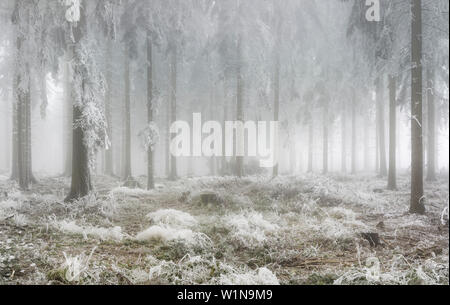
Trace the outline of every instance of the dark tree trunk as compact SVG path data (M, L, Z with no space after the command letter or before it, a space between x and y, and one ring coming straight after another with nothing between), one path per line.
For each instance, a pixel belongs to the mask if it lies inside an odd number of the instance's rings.
M124 145L125 145L124 149L124 158L123 179L127 185L133 180L132 176L131 163L131 101L130 74L130 61L128 51L125 55L125 72L124 76L125 88L124 120L125 126L124 134L125 138Z
M237 96L236 119L237 121L244 122L243 97L243 92L244 88L242 70L242 38L243 37L239 36L237 46L237 67L236 71L237 83L236 92ZM243 156L236 156L236 170L235 174L237 177L241 177L244 175L243 166ZM236 134L236 139L237 145L242 145L243 135L238 132Z
M380 176L386 176L387 174L386 146L385 133L385 122L384 115L385 117L384 98L384 84L383 77L377 79L377 95L376 93L377 99L378 126L379 130L378 132L379 142L379 167L380 165L379 172Z
M65 201L72 201L86 196L91 192L93 188L91 180L91 175L89 155L89 148L85 140L85 132L83 128L77 124L82 117L84 101L82 100L73 103L73 121L74 125L72 138L73 142L72 147L72 179L70 192ZM74 43L74 48L81 48L81 42L86 32L86 21L85 10L81 9L80 15L81 17L77 27L73 29ZM79 56L80 52L73 52L74 56L73 61L74 74L72 78L76 75L83 75L86 69L83 65L84 60ZM78 91L83 92L85 89L85 80L83 79L81 83L81 88L73 88L72 92ZM71 81L72 85L76 84L76 81ZM81 98L83 99L83 94L81 94Z
M64 60L64 85L63 83L64 89L64 107L63 132L64 140L63 138L64 148L64 176L69 178L72 174L72 145L73 123L73 106L71 94L70 75L70 71L69 63L72 57L71 52L67 52L66 57Z
M396 177L396 81L394 76L390 75L389 78L389 139L389 163L388 186L388 190L394 190L397 188Z
M18 166L18 131L19 127L18 122L18 105L19 103L16 94L14 94L15 98L13 99L12 112L12 144L11 177L10 179L14 181L18 182L19 171ZM15 92L17 90L16 86L16 82L15 80L14 88Z
M435 86L434 84L435 80L433 68L428 67L427 72L427 102L428 124L428 132L427 139L428 137L427 154L428 158L427 167L427 181L436 181L436 140L435 105L434 94Z
M22 75L18 68L16 69L14 78L15 82L14 86L16 103L16 136L17 154L15 162L17 163L17 177L13 176L18 182L21 189L28 190L31 184L35 182L32 173L31 137L31 97L30 93L31 83L30 67L28 63L26 63L24 45L26 38L24 33L19 33L16 42L16 48L19 60L18 62L25 62L25 75ZM26 82L26 87L21 89L20 85L22 82ZM26 30L29 30L29 24Z
M329 107L328 100L324 100L323 111L323 153L323 167L322 171L324 175L328 173L328 150L329 152L328 126L329 112L328 105Z
M346 123L347 118L346 114L347 114L346 104L344 101L342 104L341 125L341 169L342 173L346 173L347 171L347 121Z
M170 122L173 123L177 121L177 72L178 74L177 67L177 47L175 42L172 47L171 58L171 86L170 91L171 103L170 115L171 113L171 118ZM170 163L171 166L169 180L178 180L177 167L177 160L175 156L171 154ZM177 135L172 134L171 140L173 141Z
M113 88L112 79L112 43L111 39L108 39L107 55L106 74L106 78L107 86L105 100L105 113L107 124L107 132L109 140L109 147L105 150L104 155L104 173L109 176L114 176L113 155L113 143L112 112L112 86Z
M423 78L422 73L422 0L411 0L412 5L411 10L412 15L411 30L412 35L411 42L411 60L412 62L411 77L412 82L411 87L411 142L411 190L410 213L425 214L423 181L423 147L422 114L422 92L423 86L422 82Z
M151 33L148 32L147 35L147 119L149 125L153 122L153 51L151 39ZM149 190L155 188L154 173L154 160L153 147L149 147L147 154L147 177L148 175L147 184L147 189Z
M352 116L352 133L351 154L351 172L352 174L356 174L357 168L357 160L356 141L357 141L356 136L356 132L357 128L356 123L356 110L357 105L356 100L356 96L355 91L352 91L352 112L351 110Z
M313 171L313 151L314 137L313 120L312 115L310 115L308 133L308 167L307 171L308 173L312 173Z
M222 147L221 168L221 172L222 176L225 176L228 172L225 141L226 134L225 133L225 128L222 128ZM223 113L223 122L222 126L225 126L225 122L227 121L228 117L228 109L227 90L225 80L224 82L224 92Z
M167 96L165 113L166 115L166 127L165 148L165 174L167 178L170 178L170 167L171 169L170 162L171 158L170 147L171 136L170 132L171 118L170 114L171 104L171 94L170 92L171 90L169 85L169 95Z

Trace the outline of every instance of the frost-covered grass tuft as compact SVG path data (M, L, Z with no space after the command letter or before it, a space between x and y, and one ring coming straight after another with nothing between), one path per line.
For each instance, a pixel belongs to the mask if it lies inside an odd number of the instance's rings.
M52 226L59 230L63 232L74 234L79 234L86 238L89 236L103 240L109 240L120 241L126 236L122 232L121 227L117 226L110 228L105 228L89 226L81 226L77 225L75 221L61 220L63 221L52 221Z
M178 240L183 242L189 245L198 245L202 247L206 247L211 245L211 241L208 236L203 233L195 232L189 229L175 228L168 226L164 226L154 225L141 232L136 235L136 240L143 241L156 240L167 241Z
M277 285L280 283L274 273L265 267L259 268L256 270L251 270L245 266L235 267L226 263L217 261L214 257L208 256L192 256L188 254L177 263L171 261L159 260L151 256L148 259L152 267L150 268L149 275L150 280L159 283L165 283L169 282L177 284L210 284L233 285L239 284L242 285Z
M243 273L236 273L222 274L219 280L219 284L224 285L280 285L279 281L273 272L266 268L267 267L263 267L256 270Z
M192 227L198 224L197 220L192 216L188 213L183 212L178 210L170 209L162 209L164 210L159 210L155 212L149 213L146 217L154 223L159 224L167 225L175 227Z
M242 214L229 214L223 219L225 227L231 229L230 236L243 245L250 247L260 246L266 242L268 234L274 234L279 228L279 226L270 222L264 218L262 214L254 211L253 211Z
M95 249L95 247L91 252L89 256L86 256L84 253L76 256L70 256L63 252L64 258L65 256L65 261L62 267L64 274L65 280L69 282L79 282L85 275L89 267L89 262Z

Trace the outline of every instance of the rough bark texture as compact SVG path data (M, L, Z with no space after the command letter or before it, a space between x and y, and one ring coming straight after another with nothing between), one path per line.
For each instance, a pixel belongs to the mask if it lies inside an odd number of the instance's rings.
M89 148L85 140L85 132L82 127L75 124L82 118L82 111L83 101L74 101L73 112L73 121L74 125L72 138L73 142L72 149L72 177L70 193L66 198L66 201L72 201L86 196L91 192L93 188L91 180L91 172L89 162ZM74 48L79 48L81 47L80 43L86 32L86 19L85 12L82 8L80 15L80 20L77 27L73 29L74 43ZM83 61L78 52L73 52L74 71L74 75L78 73L82 74L85 69L82 67ZM71 90L79 90L84 91L84 81L82 81L81 88L74 88ZM76 81L71 81L72 85L76 84Z
M378 78L376 82L377 86L376 97L377 95L377 108L378 128L378 132L379 164L379 174L382 176L386 176L387 172L386 148L385 135L385 121L384 116L385 112L384 103L384 84L383 77Z
M388 185L388 190L394 190L397 188L396 177L396 80L394 76L389 76L389 162Z
M236 95L237 93L236 121L244 122L243 97L243 93L244 87L243 83L242 66L242 38L243 37L239 36L237 46L237 63L236 76L237 80ZM242 177L244 173L243 168L243 164L244 158L241 156L236 156L236 162L235 175L238 177ZM236 138L237 145L242 145L244 135L237 132L236 134Z
M64 147L64 176L69 177L72 175L72 144L73 122L73 105L71 96L70 73L69 63L72 57L71 52L67 52L64 61L64 72L63 70L64 78L64 90L64 110L63 131L64 141L63 139Z
M147 121L150 125L153 121L153 51L150 33L147 33ZM148 175L147 184L147 189L154 189L155 185L154 178L154 159L153 148L149 147L147 154L147 177Z
M347 121L346 123L347 117L346 113L347 115L346 103L342 104L341 125L341 169L342 173L346 173L347 171Z
M435 107L434 92L435 88L434 83L435 79L433 70L430 66L427 70L427 103L428 125L428 132L427 136L428 140L427 145L427 181L436 181L436 128L435 117L436 113Z
M112 176L114 175L113 156L113 143L112 105L112 63L111 65L112 57L111 53L112 51L112 43L110 38L108 41L107 55L106 74L106 80L107 84L105 100L105 114L107 122L107 132L110 143L109 147L105 150L104 155L104 173L107 175Z
M171 77L171 83L170 94L171 100L170 106L171 104L170 115L171 117L170 122L172 123L176 122L177 118L177 60L177 47L175 42L172 47L171 56L171 69L170 73ZM178 180L177 167L177 160L175 156L171 154L170 161L170 171L169 180ZM171 141L176 137L176 134L172 134Z
M308 167L307 171L308 173L312 173L313 171L313 157L314 131L313 120L311 114L309 119L308 138Z
M324 101L323 110L323 150L322 154L323 158L323 166L322 170L323 174L327 174L328 172L328 152L329 150L328 127L329 112L328 105L329 107L328 100L327 100Z
M357 160L356 141L357 143L356 134L357 127L356 122L356 95L353 89L352 94L352 133L351 154L351 174L355 174L357 170Z
M123 180L126 182L132 180L131 161L131 102L130 97L131 99L130 76L131 78L130 71L130 61L129 56L127 53L125 56L125 80L124 78L125 86L125 93L124 114L125 132L124 137L125 135L124 143L125 147L124 148L124 157Z
M411 40L411 58L412 62L411 77L412 82L411 87L411 175L411 190L410 213L425 214L423 181L423 154L422 121L422 79L423 81L422 72L422 0L411 0L412 5L411 8L412 17L411 30L412 35Z

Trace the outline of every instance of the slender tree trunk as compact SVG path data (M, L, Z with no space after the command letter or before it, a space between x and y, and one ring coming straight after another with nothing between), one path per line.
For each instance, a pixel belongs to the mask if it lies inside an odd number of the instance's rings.
M127 184L132 181L131 158L131 99L130 76L131 78L130 71L130 61L128 51L125 55L125 73L124 78L125 86L125 102L124 106L125 106L124 110L125 136L125 145L124 168L123 179Z
M274 121L277 122L279 121L280 97L280 57L279 48L281 36L281 19L278 14L277 16L279 20L276 21L276 45L274 49L275 64L274 67ZM273 177L278 176L279 170L279 165L277 162L273 169ZM274 148L278 151L278 146Z
M346 119L347 121L346 113L347 109L346 108L346 103L342 104L341 125L341 169L342 173L346 173L347 171L347 124Z
M379 140L379 150L380 172L379 172L381 176L386 176L387 174L386 146L385 133L385 123L384 116L385 112L384 105L384 84L383 77L377 79L377 110L378 114Z
M16 66L20 63L25 65L25 74L22 74L21 69L16 68L14 77L15 81L14 87L17 106L16 112L17 118L17 161L17 180L21 189L28 190L30 186L34 181L32 173L31 150L31 97L30 93L31 83L30 67L25 58L25 43L27 38L24 33L19 31L16 42L17 58ZM30 30L29 22L25 30ZM27 85L24 87L20 86L23 82Z
M307 171L308 173L312 173L313 171L313 152L314 136L313 121L312 114L309 121L308 135L309 133L308 148L308 167Z
M326 100L325 102L324 100L323 117L323 171L322 169L324 175L328 173L328 156L329 146L328 131L329 133L328 126L329 113L328 104L328 100Z
M411 44L411 60L412 62L411 77L412 82L411 87L411 149L411 190L410 213L425 214L423 181L423 158L422 103L422 78L422 0L411 0L411 10L412 16L411 31L412 35Z
M72 145L73 123L73 106L71 94L71 85L70 81L71 77L70 72L70 61L72 58L71 52L68 51L65 56L63 64L63 77L64 103L63 107L64 115L63 121L64 125L63 128L63 132L64 140L63 138L64 164L64 176L69 177L72 175Z
M364 169L365 171L369 171L370 166L369 155L369 116L367 111L365 111L364 114Z
M394 76L390 75L389 78L389 106L390 104L389 111L389 163L388 186L388 190L394 190L397 188L396 177L396 81Z
M149 126L153 121L153 48L151 40L151 33L147 31L147 119ZM154 173L154 157L153 148L149 147L147 154L147 177L148 175L147 188L149 190L155 188Z
M226 175L228 171L226 152L226 147L225 143L226 141L225 136L226 138L225 128L222 128L222 149L221 166L222 176ZM223 122L222 126L225 126L225 124L228 118L228 106L226 82L224 81L224 92L223 113Z
M11 176L10 180L18 182L19 171L18 166L18 145L19 147L18 138L18 131L19 127L18 116L18 108L19 104L16 93L14 93L12 108L12 139L11 143L12 145ZM18 92L17 86L18 84L15 79L14 84L14 92Z
M352 133L351 154L351 172L352 174L356 174L357 168L357 159L356 142L357 144L356 133L357 129L356 122L356 113L357 109L356 96L354 89L352 92L352 108L351 112L352 116Z
M166 103L166 110L165 108L166 116L166 127L165 148L165 174L167 178L170 178L170 167L171 169L170 163L171 157L170 146L171 136L170 132L171 120L170 112L171 106L171 94L170 92L171 90L169 85L169 95L167 96Z
M172 47L171 58L171 88L170 92L171 100L171 112L170 110L171 118L171 123L176 122L177 118L177 72L178 74L177 67L177 47L175 42ZM175 156L171 155L170 161L171 167L170 176L170 180L178 180L177 167L177 160ZM176 136L174 133L170 139L174 140Z
M432 67L427 67L427 102L428 124L428 137L427 154L428 158L427 167L427 181L436 181L436 135L435 110L435 106L434 93L435 87L434 83L435 81L434 72Z
M236 73L237 81L237 85L236 89L237 95L236 120L244 123L243 100L243 93L244 87L243 83L242 66L242 39L241 35L239 35L237 47L237 68ZM244 175L243 166L243 156L236 156L236 170L235 174L237 177L241 177ZM236 134L237 141L236 139L237 146L243 145L243 137L245 136L238 131Z
M109 146L104 152L104 173L109 176L114 176L113 155L113 139L112 106L112 86L113 88L112 79L112 43L111 39L108 39L107 55L106 74L106 78L107 86L105 100L105 114L107 122L107 132L109 140Z

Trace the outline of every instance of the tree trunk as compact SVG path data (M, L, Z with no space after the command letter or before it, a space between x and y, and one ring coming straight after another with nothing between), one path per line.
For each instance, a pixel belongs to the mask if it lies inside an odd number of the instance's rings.
M356 113L357 109L356 96L355 91L352 91L352 128L351 159L351 172L352 174L356 174L357 168L357 159L356 142L357 144L356 133L357 129L356 122Z
M313 144L314 138L313 119L311 114L310 116L308 132L309 136L308 145L308 167L307 171L308 173L312 173L313 171Z
M243 93L244 87L243 83L242 66L242 38L240 34L239 36L237 46L237 67L236 71L237 83L236 92L237 96L236 119L237 121L244 122L243 101ZM236 156L236 170L235 175L238 177L242 177L244 173L243 170L243 156ZM244 135L238 131L236 134L236 140L237 146L242 145Z
M107 55L106 74L106 78L107 86L105 100L105 114L107 122L107 132L110 143L108 148L104 152L104 173L109 176L114 176L113 155L113 131L112 124L112 86L113 88L112 79L112 50L112 43L111 39L108 39Z
M147 121L149 125L153 123L153 51L151 39L151 33L147 31ZM154 173L154 160L153 147L149 147L147 154L147 177L148 175L147 184L147 189L149 190L155 188Z
M11 168L11 180L14 181L18 182L19 171L18 168L18 131L19 127L18 120L18 105L19 103L17 99L17 94L15 93L14 94L12 109L12 138L11 136L12 142L12 158L11 163L12 161ZM14 92L18 90L16 86L17 86L16 80L14 80Z
M66 202L78 199L87 196L93 189L91 178L90 162L89 157L89 148L85 140L85 132L82 127L77 124L82 118L83 107L84 103L83 98L83 93L85 89L85 79L83 78L81 82L81 88L73 88L72 93L77 92L81 92L81 101L74 101L73 105L73 124L74 124L72 140L72 177L70 193L65 200ZM86 21L85 10L81 8L80 16L80 20L77 27L73 29L74 45L75 48L82 48L81 42L86 32ZM77 82L73 80L76 75L84 75L86 68L84 65L84 59L79 57L81 52L73 52L74 56L72 60L74 72L72 76L72 85L73 87ZM72 99L77 95L72 94Z
M411 190L410 213L425 214L423 181L423 159L422 116L422 77L422 0L411 0L411 11L412 15L411 30L412 35L411 42L411 60L412 62L411 77L412 82L411 87L411 172Z
M20 69L16 68L15 73L15 82L14 86L16 101L17 128L16 132L17 156L17 176L16 180L17 180L21 189L28 190L34 179L32 174L31 137L31 97L30 93L31 83L30 67L28 63L26 63L24 45L26 38L24 33L19 33L16 41L17 59L18 60L16 64L25 62L25 75L21 74ZM20 85L23 81L26 85L24 89Z
M63 66L63 77L64 103L63 107L64 111L63 126L63 143L66 143L63 145L64 157L64 176L69 178L72 174L72 144L73 122L73 106L71 94L70 73L70 61L72 58L71 52L67 52L64 59Z
M385 112L384 105L384 84L383 77L377 79L377 102L378 122L379 134L378 132L379 138L379 162L380 167L379 172L380 176L386 176L387 174L386 146L385 137L385 121L384 116Z
M346 112L346 105L345 101L342 105L341 124L341 169L342 173L346 173L347 171L347 131L346 129L347 125L346 119L347 121Z
M435 87L434 83L435 81L434 72L432 67L427 67L427 102L428 124L428 137L427 154L428 158L427 167L427 181L436 181L436 142L435 107L434 93Z
M328 100L324 100L323 111L323 160L323 171L322 169L323 174L327 174L328 172L328 153L329 149L328 128L329 111L328 106Z
M124 156L124 165L123 180L127 183L132 180L131 159L131 102L130 97L131 99L130 76L131 78L130 71L130 61L128 51L125 55L125 72L124 76L125 88L125 104L124 113L125 117L124 118L125 128L124 133L125 131L124 151L125 155Z
M389 163L388 186L388 190L394 190L397 188L396 177L396 81L394 76L390 75L389 78L389 106L390 104L389 111Z
M171 102L171 108L170 110L171 118L170 122L173 123L177 121L177 72L178 74L177 67L177 47L175 42L172 47L171 58L171 86L170 90ZM178 180L177 167L177 160L175 156L171 154L170 163L171 166L170 171L170 177L169 175L170 180ZM172 134L171 140L173 141L177 135Z

